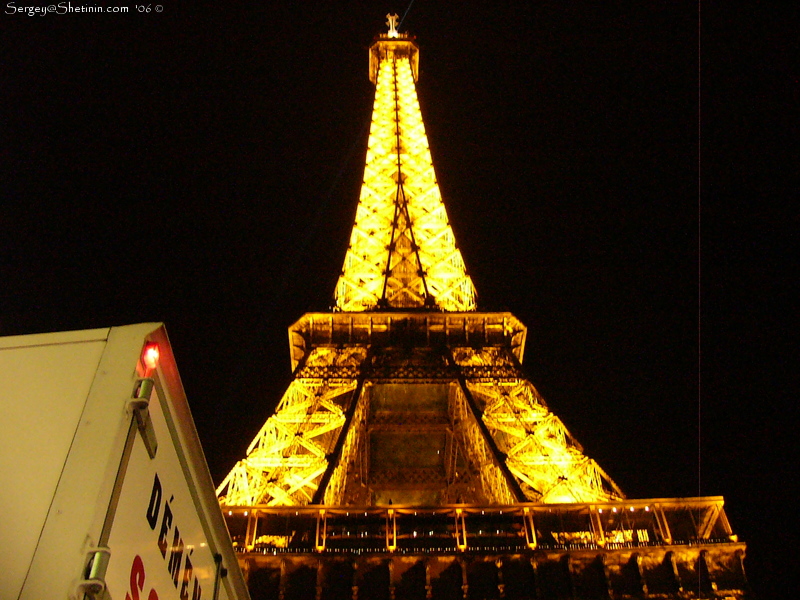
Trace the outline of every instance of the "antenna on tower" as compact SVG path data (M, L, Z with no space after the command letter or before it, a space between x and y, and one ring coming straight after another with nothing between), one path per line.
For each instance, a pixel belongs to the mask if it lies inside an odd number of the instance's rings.
M398 38L397 24L398 14L386 14L387 20L386 24L389 28L388 35L389 38Z

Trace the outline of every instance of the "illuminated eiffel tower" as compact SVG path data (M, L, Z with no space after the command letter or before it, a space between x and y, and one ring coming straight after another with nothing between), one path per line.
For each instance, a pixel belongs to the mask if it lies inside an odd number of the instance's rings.
M588 456L526 378L522 366L527 328L511 314L478 312L475 291L455 241L436 180L416 92L419 52L415 39L396 30L396 16L389 16L389 32L376 38L369 52L369 73L376 90L363 182L353 230L336 290L334 312L306 314L288 330L294 379L276 409L217 491L254 598L578 598L744 596L743 545L730 530L720 497L673 500L628 500L609 476Z

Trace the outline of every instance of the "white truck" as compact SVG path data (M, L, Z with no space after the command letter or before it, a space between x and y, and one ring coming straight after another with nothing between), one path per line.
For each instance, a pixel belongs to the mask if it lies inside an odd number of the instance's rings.
M250 600L216 497L164 326L158 322L120 327L0 338L0 486L0 600Z

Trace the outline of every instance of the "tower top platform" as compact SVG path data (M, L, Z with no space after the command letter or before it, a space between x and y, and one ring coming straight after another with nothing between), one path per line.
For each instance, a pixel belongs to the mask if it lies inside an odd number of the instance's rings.
M289 328L290 351L293 369L317 347L377 347L400 345L409 347L464 346L479 346L505 348L511 351L520 364L523 360L527 330L525 325L509 312L403 312L391 312L319 313L307 313Z
M380 34L376 36L369 50L369 71L370 81L377 86L379 68L381 60L390 60L395 57L408 57L409 59L414 81L418 81L419 73L419 48L415 36L405 33L397 33L396 37L390 37L390 34Z

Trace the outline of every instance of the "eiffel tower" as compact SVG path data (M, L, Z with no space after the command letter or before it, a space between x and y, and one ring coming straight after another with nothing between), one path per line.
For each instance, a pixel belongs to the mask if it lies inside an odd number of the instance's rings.
M415 86L419 72L419 48L414 38L396 30L397 15L387 15L389 31L377 37L369 50L369 75L376 89L363 184L332 312L304 314L289 330L293 379L277 408L216 491L254 598L541 598L746 598L748 590L743 565L745 547L730 530L721 498L630 500L578 443L523 373L526 327L510 312L478 312L475 290L455 240L435 176Z

